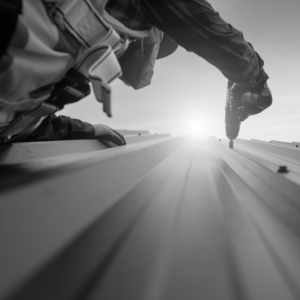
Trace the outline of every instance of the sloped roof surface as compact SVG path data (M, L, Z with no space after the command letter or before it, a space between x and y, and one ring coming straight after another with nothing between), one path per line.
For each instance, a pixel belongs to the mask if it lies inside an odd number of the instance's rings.
M236 140L234 150L228 149L228 142L213 138L202 140L185 137L173 137L134 132L135 136L126 135L127 146L109 149L97 141L72 141L72 152L69 142L50 143L35 144L40 152L35 159L33 145L15 144L10 151L0 150L2 162L1 171L2 190L0 205L0 232L1 240L0 269L5 275L0 282L0 299L101 299L162 300L202 299L225 300L300 299L300 246L299 239L300 217L300 153L296 143L287 144L274 141L270 143L259 141Z

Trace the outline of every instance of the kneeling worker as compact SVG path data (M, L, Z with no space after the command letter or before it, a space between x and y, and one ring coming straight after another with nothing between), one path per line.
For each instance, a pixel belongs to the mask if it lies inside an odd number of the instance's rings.
M241 101L242 95L250 94L254 100L262 95L271 99L271 93L266 82L269 77L263 68L264 62L249 43L245 41L242 33L223 20L206 0L186 0L179 3L175 0L111 0L107 2L99 0L90 0L89 5L94 6L89 10L94 13L101 4L106 3L105 9L109 16L120 22L127 28L134 31L151 32L148 36L131 43L125 52L118 56L123 73L121 77L125 84L130 85L137 89L150 84L156 58L161 58L170 54L176 50L177 45L184 47L188 52L193 52L218 68L229 81L225 108L227 117L230 121L233 114L238 121L243 121L250 115L259 113L267 107L254 101L245 103ZM38 139L55 139L98 138L103 130L107 136L114 135L116 145L121 145L125 143L124 138L115 131L103 125L92 125L88 123L62 116L49 115L41 124L27 139L31 140ZM72 53L76 47L76 43L72 40L73 48L64 46L71 40L68 36L64 35L64 42L59 40L60 44L55 47L64 47L64 51L68 52L75 56L79 53ZM139 47L139 51L134 51Z

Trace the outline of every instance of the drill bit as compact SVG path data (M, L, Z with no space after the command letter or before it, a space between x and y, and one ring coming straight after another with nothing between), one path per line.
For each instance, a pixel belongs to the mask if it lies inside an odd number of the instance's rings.
M232 149L233 149L233 141L234 140L230 139L229 144L229 148Z

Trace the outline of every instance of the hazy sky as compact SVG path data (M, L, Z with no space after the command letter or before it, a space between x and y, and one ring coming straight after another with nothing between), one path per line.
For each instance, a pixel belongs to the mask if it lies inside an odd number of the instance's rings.
M113 118L108 118L102 111L102 105L97 102L93 96L89 96L77 104L69 105L60 113L95 124L99 123L108 125L116 129L129 129L148 130L152 133L170 133L174 136L189 134L193 123L199 121L205 134L225 138L224 123L224 110L227 80L217 69L196 55L188 52L179 47L176 52L169 57L157 61L155 67L151 85L140 90L136 91L117 80L112 85L113 90L112 99ZM273 93L274 104L267 110L256 116L251 117L242 123L239 138L250 139L294 141L300 141L300 0L212 0L209 1L222 18L236 28L242 31L246 40L251 43L265 62L265 70L270 75L269 85Z

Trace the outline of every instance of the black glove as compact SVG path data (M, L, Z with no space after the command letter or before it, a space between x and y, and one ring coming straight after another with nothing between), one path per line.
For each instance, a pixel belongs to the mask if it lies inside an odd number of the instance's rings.
M95 125L93 125L93 126L95 130L95 134L94 139L98 139L100 140L107 145L111 147L126 145L126 142L124 136L115 130L105 125L99 124Z
M272 104L272 96L271 91L268 86L266 80L249 86L243 86L230 81L228 83L227 101L226 106L226 111L231 112L234 114L237 114L239 120L243 121L247 119L249 115L257 114L261 112L267 108Z

